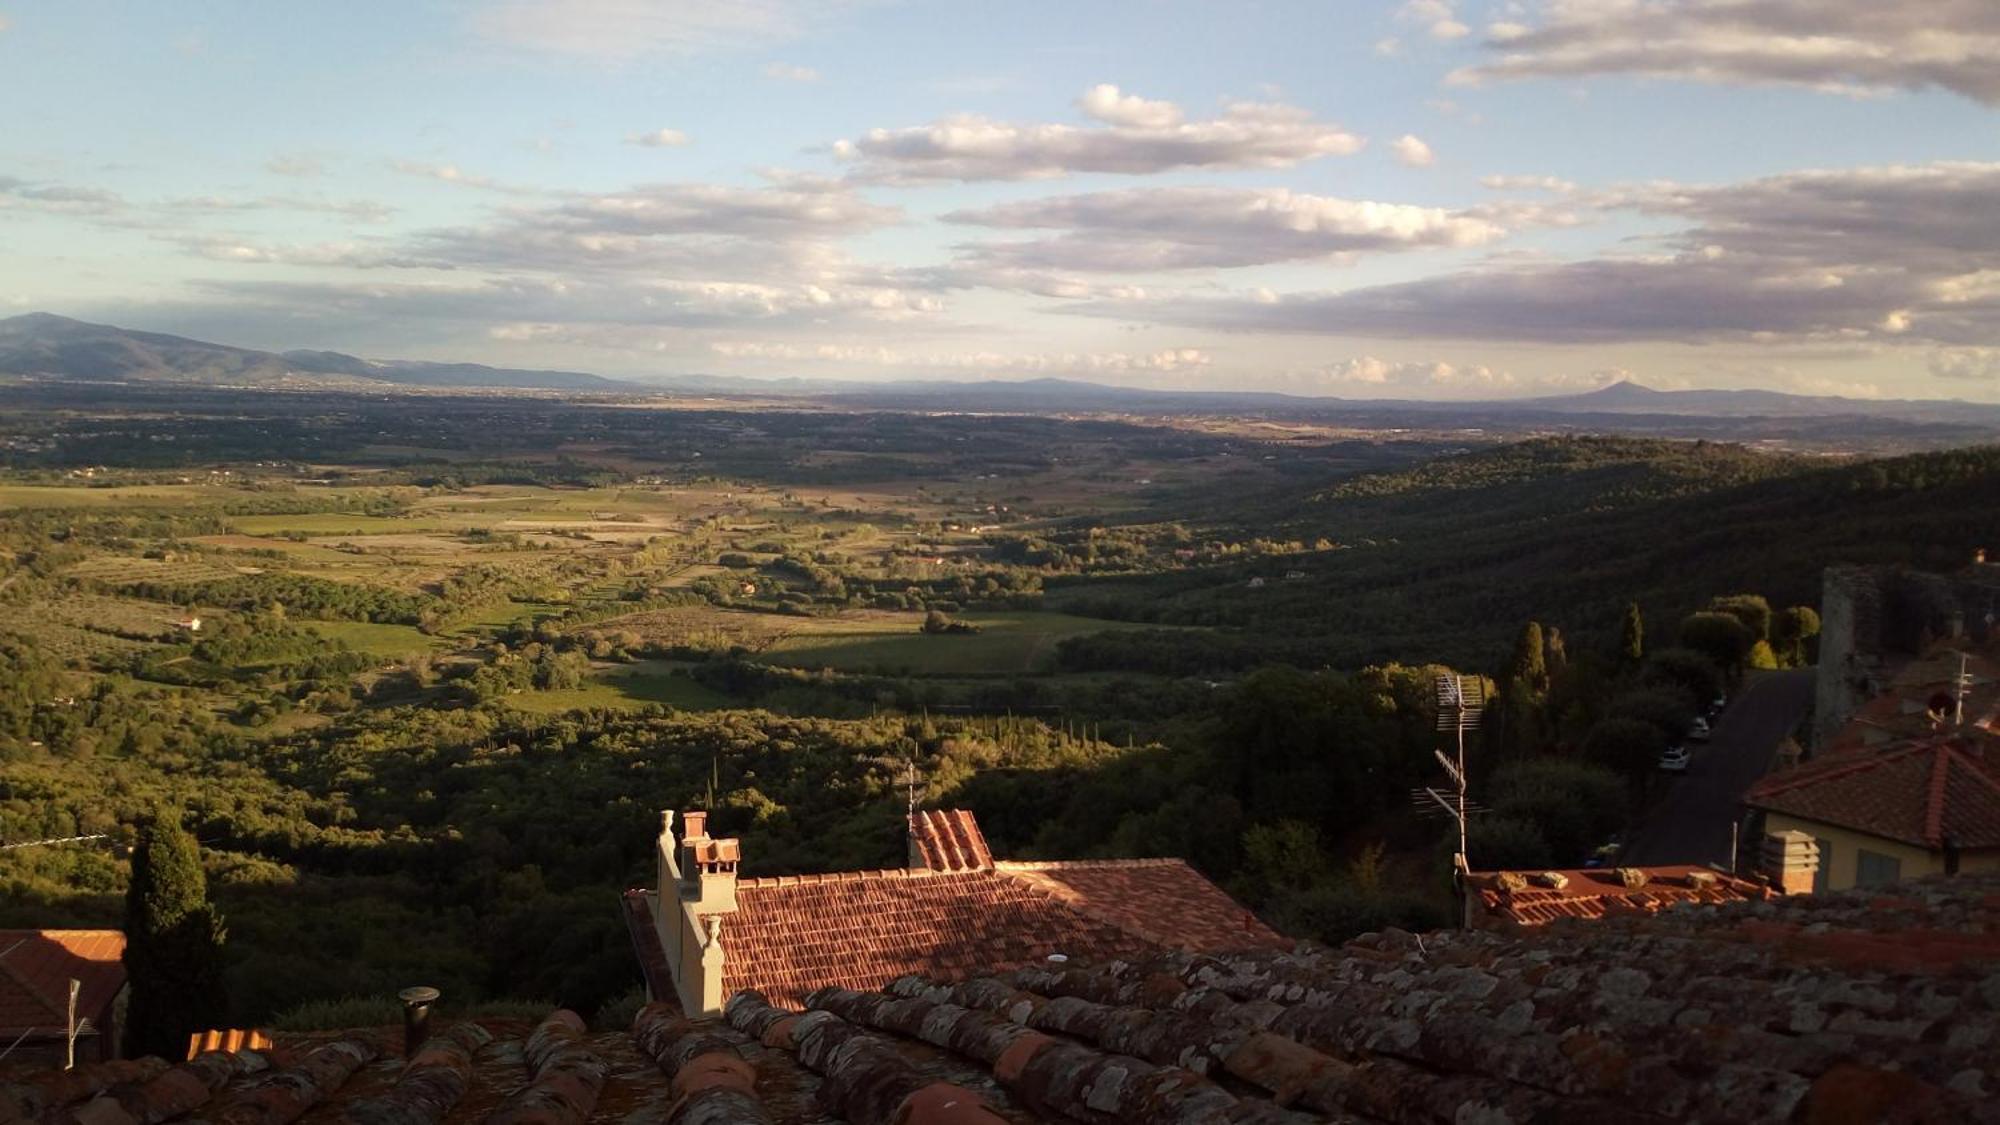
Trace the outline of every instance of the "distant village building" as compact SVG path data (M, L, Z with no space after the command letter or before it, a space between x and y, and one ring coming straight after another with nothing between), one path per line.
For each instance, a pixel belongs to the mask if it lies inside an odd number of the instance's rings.
M704 811L685 812L677 839L672 812L665 812L658 842L658 887L626 894L627 916L651 996L676 1000L688 1013L718 1013L731 995L750 988L775 1003L797 1005L819 987L876 988L907 974L954 981L1061 958L1087 961L1154 956L1167 952L1289 948L1288 942L1181 859L1010 862L994 858L971 812L949 810L918 812L910 826L910 854L905 868L741 879L741 842L709 837Z
M188 632L199 632L203 624L202 617L190 615L178 619L174 622L175 628Z
M1266 579L1262 577L1253 577L1247 584L1249 589L1263 589L1266 585Z
M118 930L0 930L0 1051L6 1051L6 1061L64 1065L68 1049L71 980L78 982L75 1058L80 1062L118 1058L120 1030L118 1023L126 992L126 974L122 959L126 937Z

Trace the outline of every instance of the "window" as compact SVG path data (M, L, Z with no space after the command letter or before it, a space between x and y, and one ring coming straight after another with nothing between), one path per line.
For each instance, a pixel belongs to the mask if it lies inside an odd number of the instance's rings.
M1818 850L1818 864L1813 877L1812 892L1816 894L1824 893L1829 890L1830 873L1833 860L1833 850L1831 841L1823 838L1815 838L1815 844Z
M1856 859L1856 886L1872 886L1894 882L1900 879L1900 860L1894 857L1879 854L1863 849L1858 849Z

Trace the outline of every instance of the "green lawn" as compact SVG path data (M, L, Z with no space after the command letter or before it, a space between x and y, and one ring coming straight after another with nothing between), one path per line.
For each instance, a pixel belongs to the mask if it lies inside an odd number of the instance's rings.
M929 635L920 633L921 616L870 619L847 626L837 618L774 641L762 654L768 662L810 668L826 667L846 671L908 671L918 674L1020 674L1046 670L1057 644L1066 637L1132 627L1126 624L1051 612L1023 611L967 614L962 619L980 627L980 633Z
M664 704L685 710L714 710L734 706L729 698L686 677L669 674L670 664L660 661L642 661L629 665L617 665L595 671L590 682L578 689L524 692L506 698L509 707L542 715L582 708L636 709L651 704Z
M422 633L414 626L343 621L314 621L306 624L331 640L338 640L355 650L386 659L398 658L417 652L438 650L451 646L447 640Z

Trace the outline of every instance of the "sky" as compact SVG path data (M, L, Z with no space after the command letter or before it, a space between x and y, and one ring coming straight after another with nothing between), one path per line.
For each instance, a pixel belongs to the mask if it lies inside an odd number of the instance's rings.
M1090 0L399 0L332 3L0 1L0 316L33 310L253 347L579 370L630 378L692 374L880 379L1079 378L1124 385L1376 398L1483 399L1584 391L1626 377L1657 388L1752 387L1814 394L2000 401L2000 4L1992 0Z

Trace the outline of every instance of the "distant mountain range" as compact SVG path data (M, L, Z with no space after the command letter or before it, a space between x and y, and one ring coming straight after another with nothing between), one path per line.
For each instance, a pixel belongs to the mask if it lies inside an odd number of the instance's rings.
M363 382L414 386L576 389L613 389L626 384L586 373L493 368L481 365L400 361L372 361L332 351L269 352L85 322L46 313L32 313L0 321L0 373L110 382L172 382L212 386L269 386Z
M0 374L86 381L177 383L213 386L334 386L358 384L800 398L864 409L1037 413L1239 414L1326 419L1349 417L1461 426L1538 424L1627 428L1639 418L1707 419L1717 425L1716 436L1751 436L1750 419L1809 425L1841 419L1948 430L1969 436L2000 429L2000 405L1930 400L1869 400L1752 390L1657 390L1627 381L1584 394L1475 402L1343 399L1241 391L1170 391L1110 386L1055 377L1016 381L760 379L694 374L661 375L622 380L580 372L500 368L477 364L365 359L332 351L269 352L79 321L46 312L0 320Z

